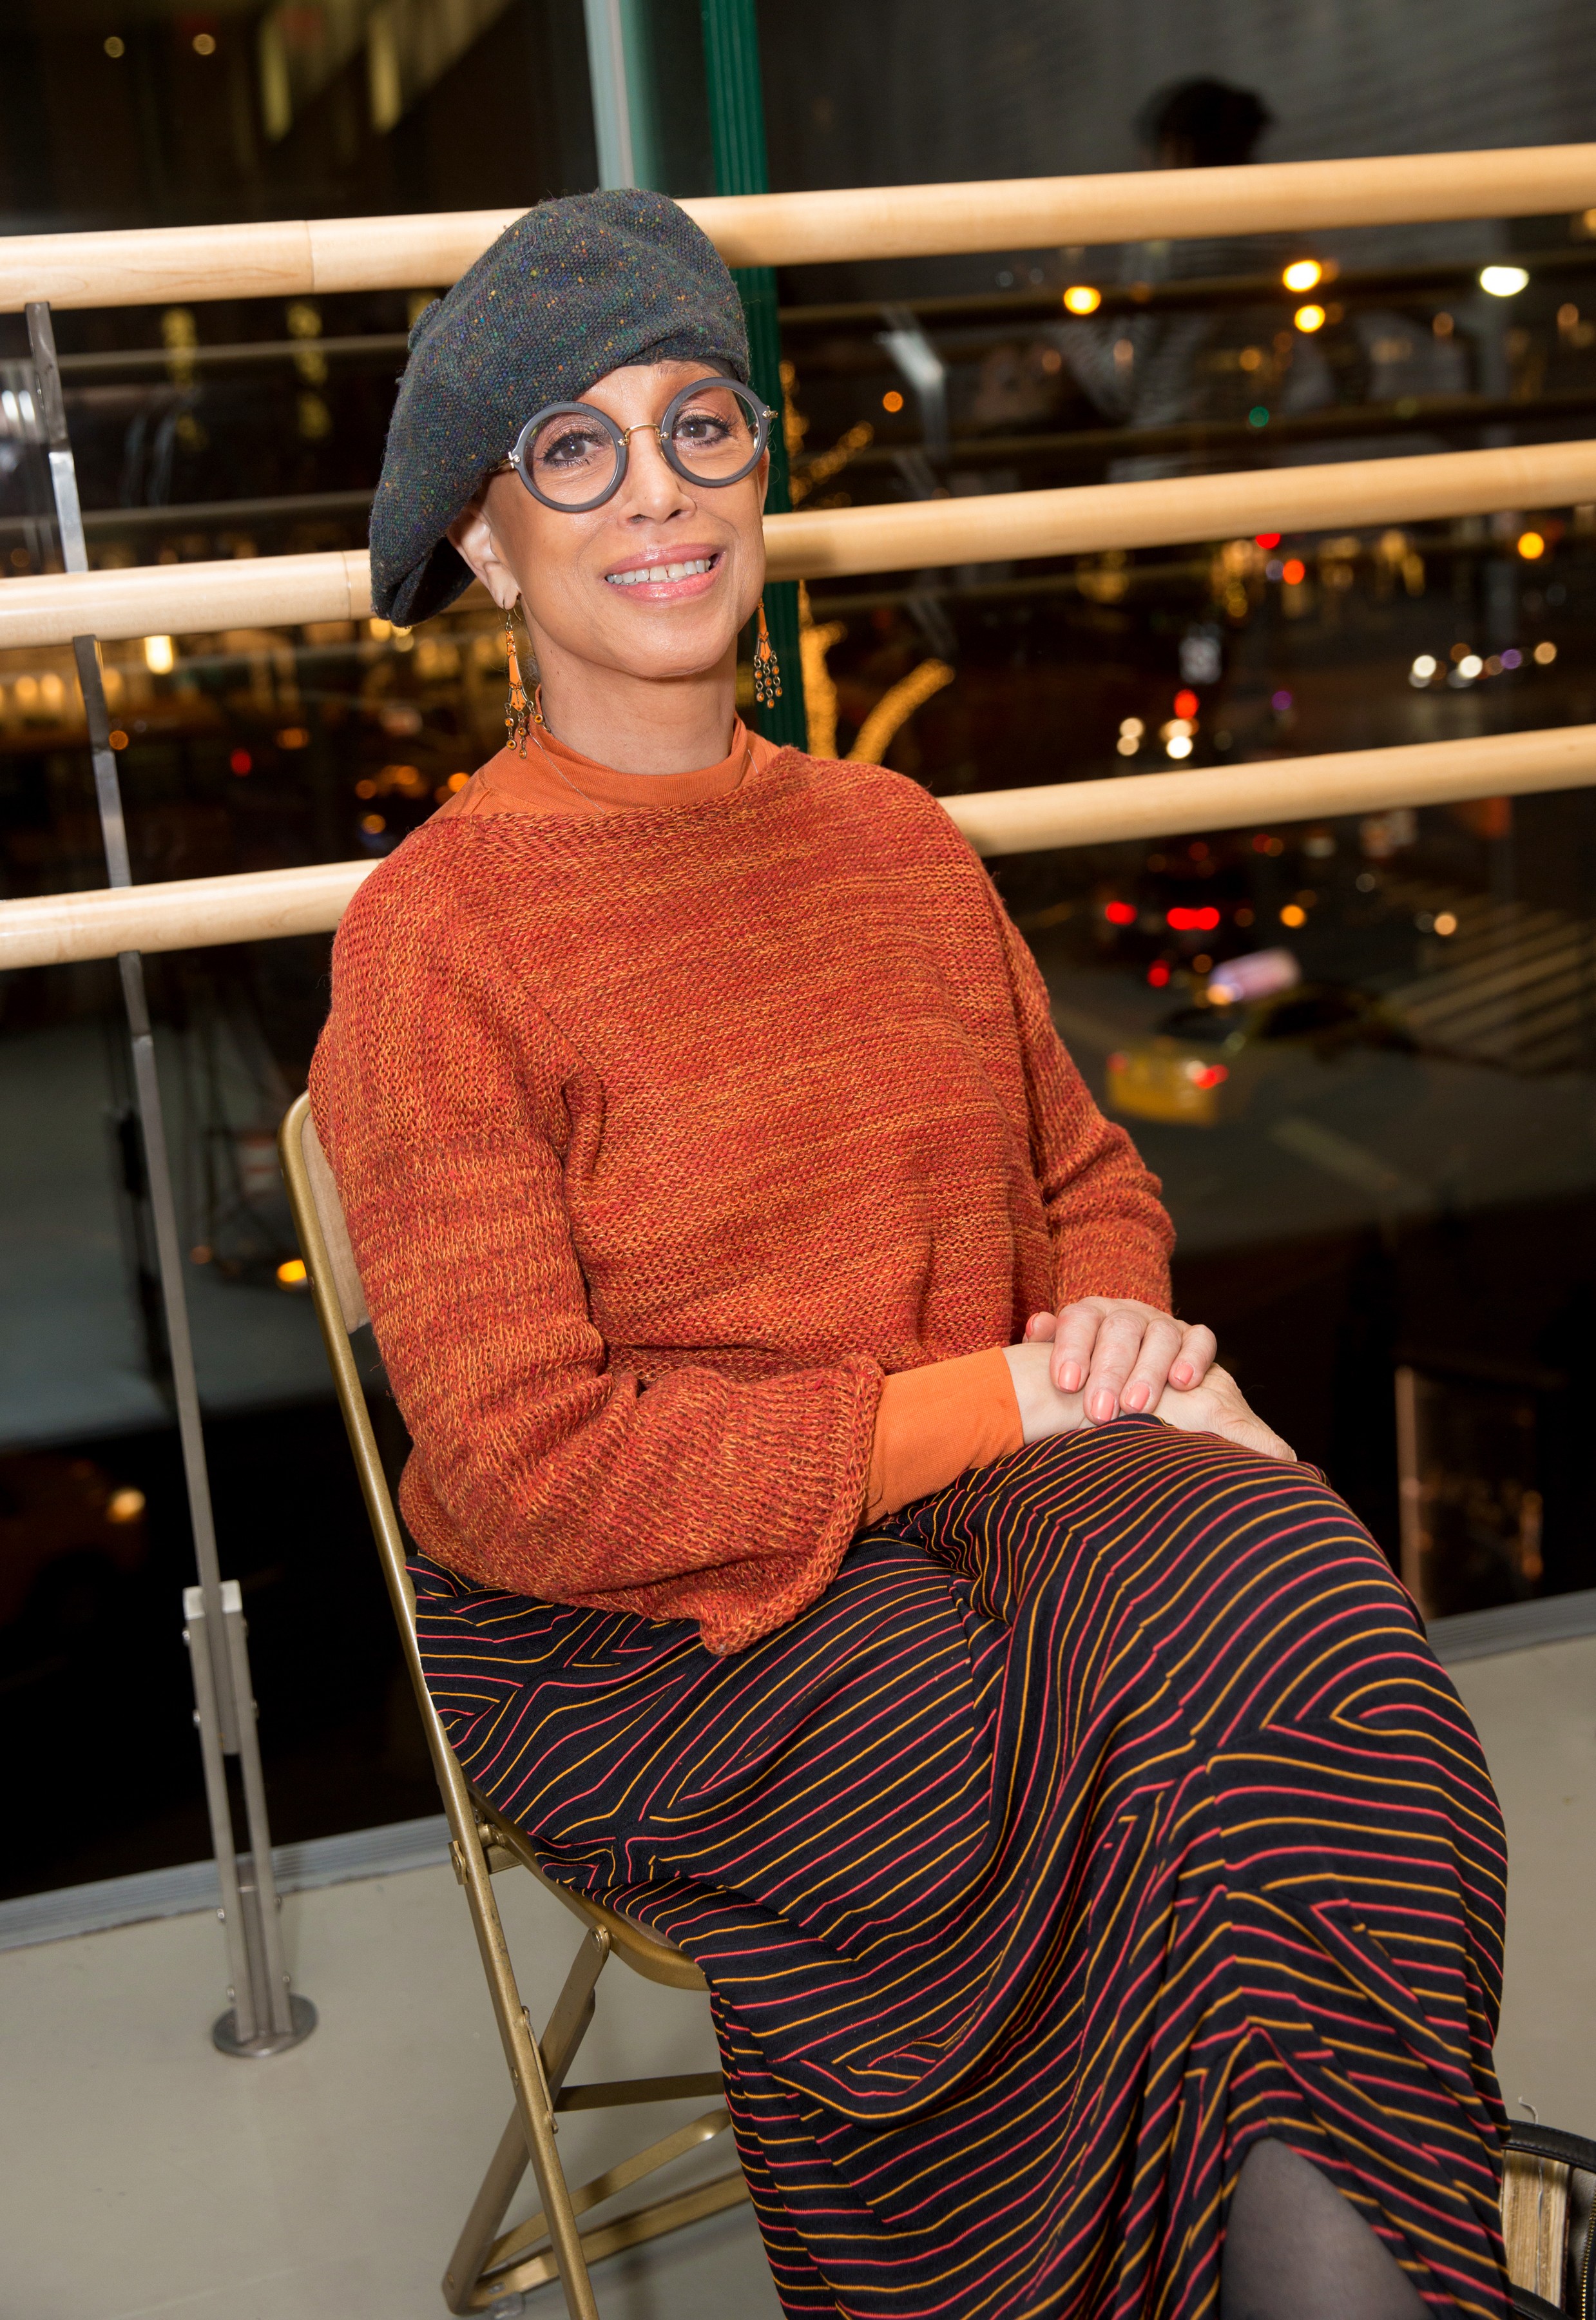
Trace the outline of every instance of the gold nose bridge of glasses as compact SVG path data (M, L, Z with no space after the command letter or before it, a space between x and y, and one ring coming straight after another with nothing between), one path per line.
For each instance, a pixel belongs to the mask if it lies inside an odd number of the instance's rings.
M663 447L667 440L663 418L659 422L640 422L628 429L617 430L622 449L629 449L632 436L639 433L647 433L654 435Z

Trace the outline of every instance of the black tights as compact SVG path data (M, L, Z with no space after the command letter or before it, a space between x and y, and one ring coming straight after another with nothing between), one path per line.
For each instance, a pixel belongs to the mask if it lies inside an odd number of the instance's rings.
M1220 2320L1429 2320L1428 2308L1394 2259L1355 2207L1318 2168L1277 2140L1265 2139L1247 2152L1231 2202L1222 2259Z

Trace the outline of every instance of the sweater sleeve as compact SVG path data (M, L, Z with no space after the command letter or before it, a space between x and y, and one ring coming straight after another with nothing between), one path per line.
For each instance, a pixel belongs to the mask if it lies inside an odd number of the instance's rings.
M408 909L415 891L357 899L335 947L332 1010L312 1069L313 1110L340 1189L379 1346L414 1445L400 1495L417 1544L478 1583L557 1601L698 1622L707 1648L724 1654L784 1623L824 1590L853 1535L864 1494L882 1373L867 1356L744 1382L703 1366L681 1365L648 1377L613 1366L590 1315L563 1192L564 1082L580 1063L456 916Z
M1160 1197L1160 1183L1142 1163L1126 1129L1104 1119L1054 1027L1046 984L1031 954L993 889L993 902L1013 997L1028 1092L1033 1157L1053 1249L1056 1309L1086 1295L1135 1298L1168 1311L1171 1305L1169 1259L1175 1235Z

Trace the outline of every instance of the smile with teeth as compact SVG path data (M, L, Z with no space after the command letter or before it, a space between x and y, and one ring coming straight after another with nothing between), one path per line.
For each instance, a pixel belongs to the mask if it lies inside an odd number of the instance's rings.
M703 575L709 572L717 560L713 556L688 560L667 563L609 574L605 576L609 585L623 587L643 583L656 584Z

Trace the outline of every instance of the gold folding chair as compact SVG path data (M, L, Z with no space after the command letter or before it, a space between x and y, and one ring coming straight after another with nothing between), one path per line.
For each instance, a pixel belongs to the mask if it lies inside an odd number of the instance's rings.
M596 1982L612 1956L657 1985L706 1991L702 1973L681 1951L616 1912L576 1895L546 1876L525 1834L503 1821L468 1785L425 1687L418 1648L414 1601L402 1535L349 1339L369 1319L332 1174L303 1095L285 1116L279 1138L283 1171L337 1392L444 1804L455 1875L465 1890L516 2101L442 2280L447 2309L457 2315L516 2306L517 2294L559 2278L571 2320L598 2320L588 2265L731 2207L748 2195L738 2169L582 2231L576 2219L730 2129L720 2071L568 2086L567 2077L594 2012ZM494 1872L520 1865L580 1919L585 1933L541 2039L535 2037L519 1993L492 1884ZM706 2098L716 2106L575 2189L567 2185L555 2143L558 2116L579 2110ZM506 2233L500 2228L530 2159L542 2211Z

